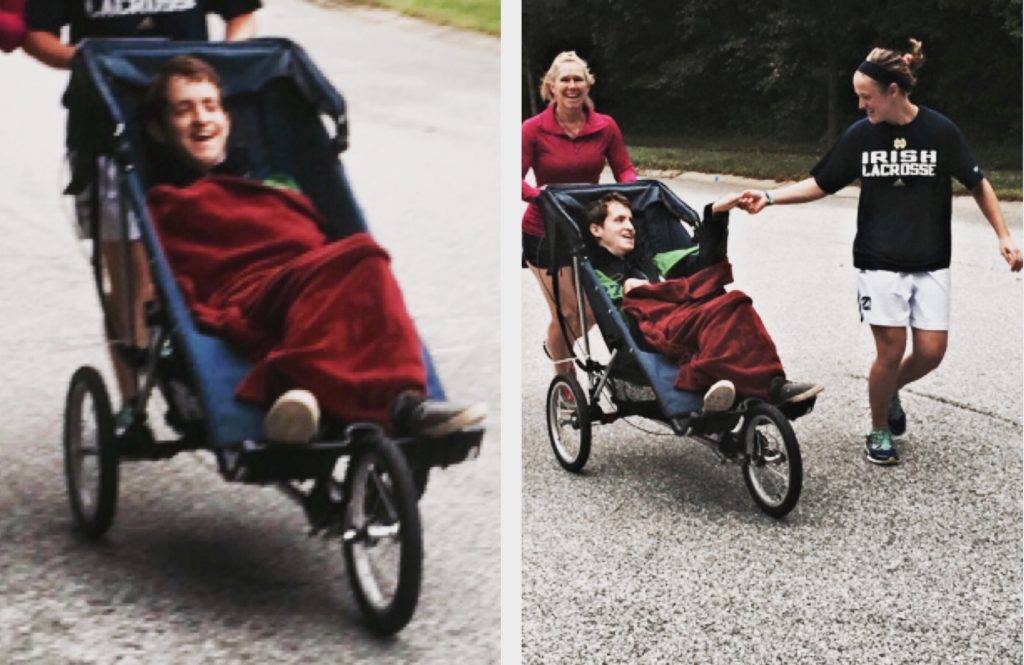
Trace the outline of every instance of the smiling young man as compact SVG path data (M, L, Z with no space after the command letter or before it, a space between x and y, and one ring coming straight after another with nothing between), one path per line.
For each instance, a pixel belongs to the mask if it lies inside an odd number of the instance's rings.
M906 416L897 391L937 368L944 357L948 341L951 246L951 178L955 178L969 190L998 237L998 251L1013 271L1021 271L1022 257L1006 226L994 190L972 157L962 134L952 121L932 109L912 103L909 97L924 59L920 42L913 40L907 53L876 47L853 75L852 83L865 118L851 126L812 170L812 177L774 191L745 191L740 206L755 214L768 205L808 202L835 192L859 178L861 187L853 252L861 320L870 324L877 351L867 382L873 427L866 438L866 459L878 465L896 464L899 459L891 438L906 431ZM904 357L910 327L913 349Z
M788 382L773 343L745 293L723 289L732 279L730 264L725 260L728 211L739 202L740 194L725 197L706 207L698 245L649 255L636 247L636 235L630 203L623 195L611 192L587 207L587 227L595 243L590 259L611 301L630 316L645 344L681 365L674 384L677 389L704 394L704 412L724 411L732 406L736 396L764 398L775 404L799 402L812 398L824 389L818 384Z
M329 243L322 230L324 221L310 200L295 190L252 179L247 162L227 149L232 123L222 104L219 77L204 61L188 56L171 59L155 77L144 104L148 133L169 151L170 181L153 186L147 194L148 207L174 275L200 327L224 338L256 363L235 391L238 398L269 407L264 426L269 440L286 443L304 443L317 435L321 408L341 423L373 422L401 435L440 436L480 422L487 412L484 404L460 407L425 399L426 372L419 338L406 310L400 290L390 270L388 254L366 233L357 233Z

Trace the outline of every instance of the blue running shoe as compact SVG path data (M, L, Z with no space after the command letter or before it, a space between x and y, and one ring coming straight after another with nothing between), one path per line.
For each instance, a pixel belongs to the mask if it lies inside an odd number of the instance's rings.
M865 451L868 461L881 465L893 465L898 464L899 460L898 454L892 443L890 433L887 429L874 429L866 438L866 444Z
M903 435L906 431L906 414L903 410L898 391L890 401L888 412L888 425L892 436L898 436Z

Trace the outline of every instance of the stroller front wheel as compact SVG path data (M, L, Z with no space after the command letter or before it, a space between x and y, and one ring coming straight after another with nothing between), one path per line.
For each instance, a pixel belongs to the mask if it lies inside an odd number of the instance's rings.
M547 423L550 442L557 460L564 469L571 472L580 472L588 461L591 445L591 426L587 397L575 376L570 374L559 374L551 382L547 396Z
M395 444L378 433L371 433L360 443L347 469L345 484L347 496L342 529L343 550L346 567L354 595L369 628L379 635L391 635L402 629L410 620L416 608L421 583L423 551L421 525L417 503L417 491L406 460Z
M774 406L762 403L754 406L747 412L741 435L746 450L742 467L745 482L754 501L764 512L773 517L780 518L789 513L798 501L802 485L802 460L796 436L788 419Z
M66 399L63 437L65 477L71 510L77 528L86 537L95 539L103 535L112 524L116 509L119 480L119 463L113 416L108 394L101 375L92 367L80 367L71 379Z

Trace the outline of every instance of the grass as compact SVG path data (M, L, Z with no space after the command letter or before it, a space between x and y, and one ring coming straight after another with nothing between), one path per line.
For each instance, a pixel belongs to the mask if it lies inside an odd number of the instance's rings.
M434 23L496 36L500 34L500 0L319 0L319 4L330 6L345 5L365 5L385 8Z
M627 136L627 144L634 163L640 170L689 171L783 181L804 179L826 150L812 144L768 144L736 138L691 138L647 136ZM1018 146L1003 145L977 145L972 147L975 156L1002 201L1021 201L1022 195L1021 153ZM966 190L954 181L954 195L967 194Z

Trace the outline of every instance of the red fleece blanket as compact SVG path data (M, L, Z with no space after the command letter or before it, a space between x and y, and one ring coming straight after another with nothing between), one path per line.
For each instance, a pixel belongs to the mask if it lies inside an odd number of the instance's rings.
M674 386L681 390L702 392L718 380L727 379L733 381L738 395L767 398L770 378L784 374L776 349L761 320L753 308L751 299L741 291L725 291L724 287L733 281L730 263L723 261L699 271L691 276L633 288L623 299L623 310L634 318L644 339L655 349L680 366Z
M364 232L327 244L321 229L323 220L306 196L247 179L228 176L208 176L185 188L162 185L151 189L146 199L165 253L181 289L201 328L223 337L257 363L236 390L237 397L266 406L286 390L297 387L308 389L317 397L323 410L345 422L370 420L387 426L389 405L401 390L424 390L426 377L418 338L389 265L389 255Z

